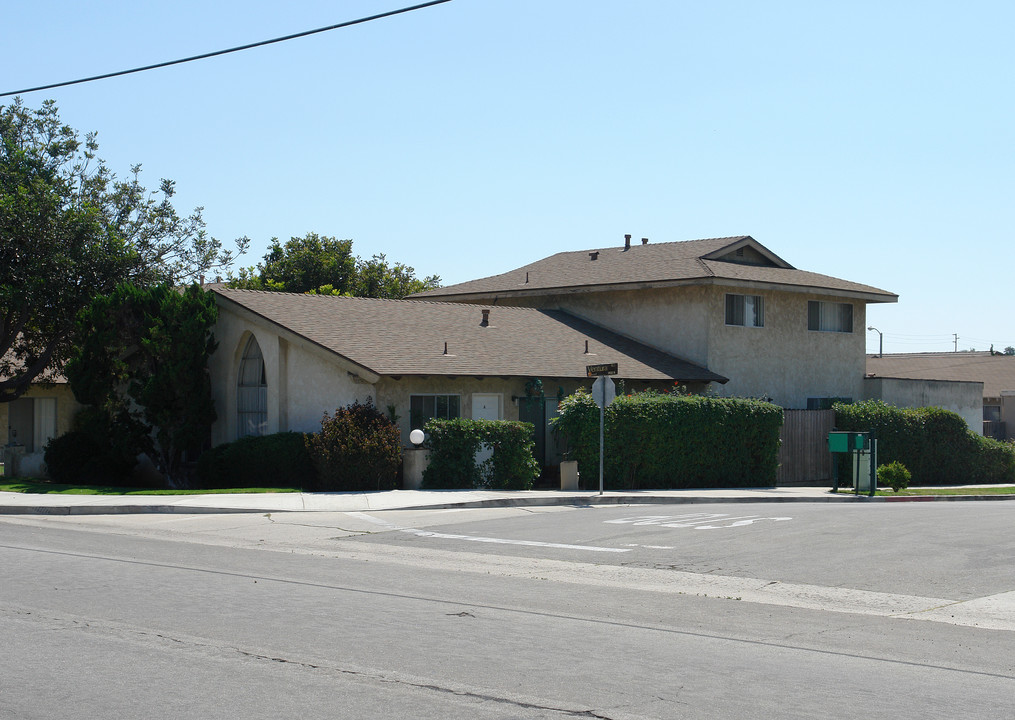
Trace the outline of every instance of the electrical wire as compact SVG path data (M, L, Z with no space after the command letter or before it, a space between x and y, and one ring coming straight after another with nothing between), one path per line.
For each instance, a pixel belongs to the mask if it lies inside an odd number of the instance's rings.
M181 59L163 62L127 70L120 71L69 81L45 85L14 91L0 93L0 97L6 97L78 84L156 69L250 49L360 24L449 2L451 0L433 0L424 3L332 25L268 40L252 43L223 50L210 52Z

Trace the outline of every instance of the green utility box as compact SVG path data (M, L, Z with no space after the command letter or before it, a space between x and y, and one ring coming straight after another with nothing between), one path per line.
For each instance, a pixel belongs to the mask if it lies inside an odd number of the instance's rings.
M876 471L877 465L876 456L877 442L873 431L867 432L845 431L831 431L828 437L828 445L830 453L850 453L852 457L852 483L854 491L858 493L866 493L873 497L876 490ZM839 487L838 464L833 456L833 492L837 492Z

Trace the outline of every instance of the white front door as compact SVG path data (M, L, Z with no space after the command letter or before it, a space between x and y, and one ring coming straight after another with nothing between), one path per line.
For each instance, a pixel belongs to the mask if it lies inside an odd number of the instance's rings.
M474 393L472 396L472 419L479 420L490 420L495 421L501 419L501 396L498 394L480 394ZM476 461L478 465L492 457L493 452L492 448L484 445L476 454Z

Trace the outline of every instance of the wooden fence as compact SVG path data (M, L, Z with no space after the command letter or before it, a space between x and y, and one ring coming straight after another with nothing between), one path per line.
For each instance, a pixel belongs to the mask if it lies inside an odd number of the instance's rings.
M784 423L781 433L781 444L779 454L779 465L776 481L777 485L816 485L831 484L832 471L831 456L828 450L827 441L828 433L834 428L835 414L833 410L784 410Z

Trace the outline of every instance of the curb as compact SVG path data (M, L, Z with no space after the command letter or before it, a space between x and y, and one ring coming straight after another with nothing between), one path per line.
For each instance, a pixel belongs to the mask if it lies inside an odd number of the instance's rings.
M470 509L504 507L572 506L581 507L620 505L799 503L823 503L946 502L989 501L1015 500L1015 495L945 495L892 497L829 493L823 496L809 497L747 497L614 495L605 496L517 497L494 498L461 502L450 502L377 508L329 508L315 509L239 508L159 504L155 505L114 505L0 506L0 515L22 515L73 516L136 514L266 514L288 512L310 513L325 512L408 510L443 510L457 508Z

